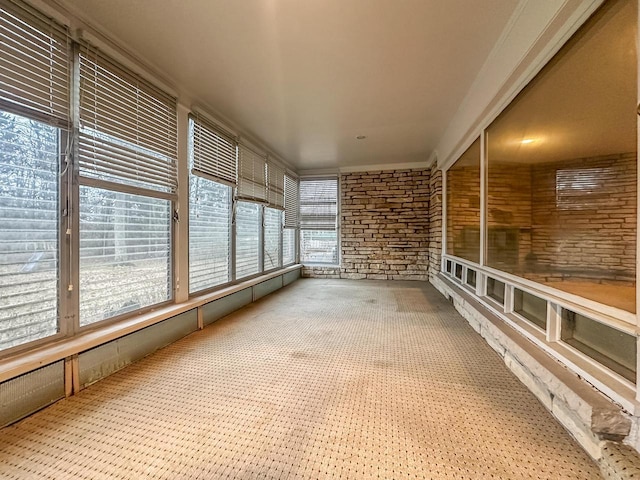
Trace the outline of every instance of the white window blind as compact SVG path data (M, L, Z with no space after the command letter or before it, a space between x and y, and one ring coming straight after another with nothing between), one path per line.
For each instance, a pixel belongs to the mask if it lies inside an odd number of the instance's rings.
M22 115L62 128L69 128L69 116L70 40L66 28L60 25L23 3L9 0L1 3L0 10L0 87L0 106L3 110Z
M176 160L177 154L177 116L175 99L118 64L93 47L83 44L80 54L80 114L79 163L82 176L119 183L175 194L177 186Z
M260 272L260 264L261 206L255 203L243 202L241 201L236 203L235 223L236 223L236 279L240 279L244 277L256 274Z
M270 207L282 210L284 209L284 169L281 165L269 160L267 163L267 170L268 174L267 179L268 181L267 186L268 198L267 200Z
M321 230L325 231L336 230L337 220L337 178L330 179L300 179L300 228L307 230Z
M192 174L190 181L189 226L189 292L193 293L225 283L230 280L231 242L231 210L232 188L227 186Z
M236 157L237 144L233 135L199 115L191 115L192 129L192 150L193 162L192 173L223 184L235 187L237 182Z
M256 152L244 144L240 144L238 150L238 183L237 198L243 200L263 203L267 201L266 168L266 156Z
M285 175L284 182L284 200L285 214L284 227L287 229L294 229L298 227L299 209L299 184L298 179L289 175Z

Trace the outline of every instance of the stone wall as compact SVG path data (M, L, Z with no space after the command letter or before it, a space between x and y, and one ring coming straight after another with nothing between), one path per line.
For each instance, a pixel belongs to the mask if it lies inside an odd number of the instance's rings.
M318 278L378 279L391 280L427 280L429 238L429 223L430 169L348 173L341 176L340 206L341 210L341 263L339 268L310 266L303 269L303 276Z
M432 279L439 273L440 269L442 246L442 170L434 168L431 173L430 180L429 224L429 243L428 250L429 272L429 278Z

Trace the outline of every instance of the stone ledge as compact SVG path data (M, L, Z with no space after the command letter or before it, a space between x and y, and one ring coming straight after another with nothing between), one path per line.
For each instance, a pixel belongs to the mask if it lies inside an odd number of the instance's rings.
M606 440L622 441L631 431L631 416L621 408L524 337L469 294L440 274L431 278L431 282L441 293L451 298L456 309L503 359L508 367L574 437L591 457L598 461L603 455L603 448Z

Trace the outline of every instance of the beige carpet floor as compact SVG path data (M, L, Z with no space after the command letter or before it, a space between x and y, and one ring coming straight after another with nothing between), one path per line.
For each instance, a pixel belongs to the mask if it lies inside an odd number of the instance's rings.
M0 479L537 479L599 479L597 467L483 341L436 291L423 283L305 279L299 281L80 392L0 432Z

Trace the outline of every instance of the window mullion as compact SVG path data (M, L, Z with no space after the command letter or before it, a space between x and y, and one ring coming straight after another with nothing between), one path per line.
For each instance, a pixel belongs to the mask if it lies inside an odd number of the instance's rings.
M265 211L266 207L263 205L260 206L261 220L259 223L259 227L260 231L259 236L260 241L259 246L259 260L260 272L265 272L265 266L264 261L265 257L264 253L265 243Z
M237 224L236 219L236 215L237 201L235 197L235 192L232 192L232 196L230 204L231 211L231 215L229 217L230 226L229 230L230 238L230 244L229 273L229 277L231 281L235 281L237 277L236 274L236 247L237 231L236 226Z
M80 115L79 111L80 83L79 45L73 42L70 106L72 128L69 139L67 155L68 165L66 172L65 185L67 189L66 200L68 209L66 223L61 230L61 241L68 256L64 264L67 269L62 269L61 274L66 270L66 279L60 292L61 306L61 320L66 324L67 334L71 335L76 333L79 329L80 322L79 313L80 308L79 287L79 249L80 245L79 216L79 131Z

